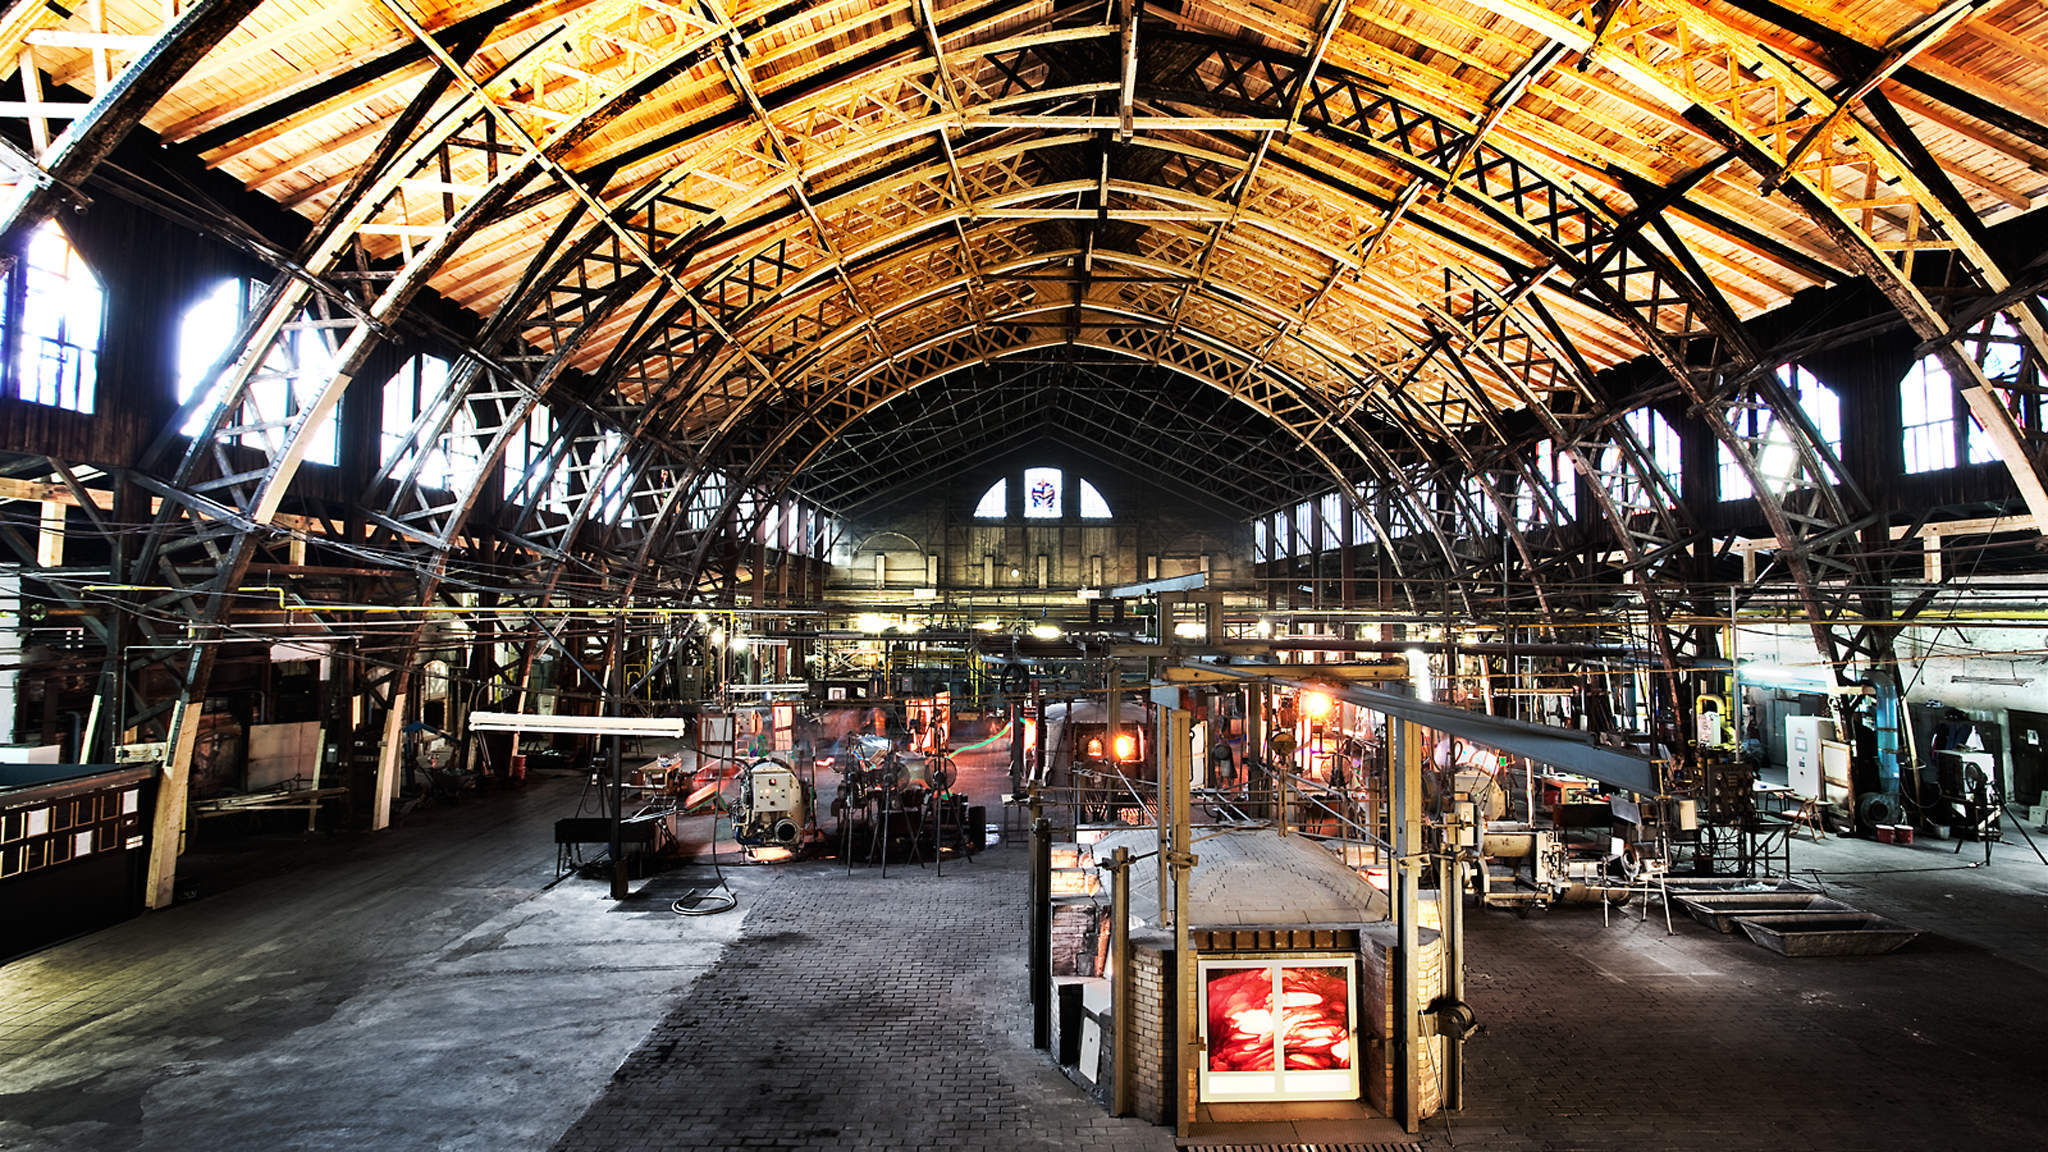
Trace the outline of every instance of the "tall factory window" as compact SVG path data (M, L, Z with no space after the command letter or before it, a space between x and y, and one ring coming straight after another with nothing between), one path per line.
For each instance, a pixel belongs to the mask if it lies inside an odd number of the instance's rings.
M421 355L409 359L384 385L382 420L382 463L411 467L420 485L451 490L467 487L481 471L483 451L472 414L465 404L450 413L445 410L460 400L449 388L450 365L439 356ZM425 431L439 433L422 458L412 439L412 427L425 416Z
M1341 492L1333 492L1324 495L1321 499L1322 546L1324 550L1335 550L1343 547L1342 532L1346 510L1344 497Z
M1411 521L1412 534L1427 534L1432 524L1436 522L1441 507L1437 477L1432 474L1421 479L1415 484L1415 502L1408 510Z
M1976 326L1962 343L1964 350L1981 366L1984 376L2007 406L2012 406L2026 361L2020 334L2005 315L1999 314ZM1997 450L1972 411L1964 422L1966 462L1973 464L1995 463L1998 459ZM2039 393L2021 391L2025 406L2021 423L2039 431Z
M632 504L633 461L622 434L614 429L607 429L601 435L593 462L599 486L595 494L597 502L592 511L592 516L606 523L630 525L636 521L637 511Z
M1364 485L1358 485L1354 490L1354 500L1351 514L1353 519L1352 538L1354 544L1363 544L1372 542L1375 538L1371 520L1365 512L1371 498L1368 487Z
M1467 477L1464 487L1464 494L1480 530L1489 532L1498 527L1498 510L1478 475Z
M23 400L82 413L94 412L97 357L101 341L105 298L99 281L54 221L45 221L30 234L23 260L17 261L6 283L5 329L12 375L11 391Z
M1532 457L1530 469L1534 484L1525 483L1517 494L1517 513L1519 521L1524 527L1538 527L1550 521L1552 502L1538 500L1539 492L1534 485L1540 485L1554 497L1555 515L1559 522L1568 522L1576 517L1577 488L1571 457L1558 449L1552 440L1544 439L1537 444Z
M567 468L549 468L548 450L555 431L554 417L545 406L537 404L508 438L503 459L503 481L507 500L561 511L566 508L568 496Z
M994 482L982 495L973 512L974 518L987 519L1003 519L1007 514L1007 477Z
M1262 516L1253 521L1254 533L1254 563L1264 563L1270 560L1270 529L1268 520Z
M1645 465L1667 482L1674 494L1680 491L1681 441L1674 427L1658 412L1644 407L1630 412L1624 419L1642 453ZM1653 493L1649 484L1637 473L1618 445L1608 449L1604 470L1613 475L1615 498L1626 507L1645 508L1664 501L1661 488Z
M324 330L308 325L287 327L273 343L260 368L251 375L240 404L227 423L246 429L238 438L241 444L274 455L281 453L288 424L316 398L315 392L331 375L336 355ZM257 304L264 288L252 280L226 280L188 308L179 323L178 386L181 404L203 385L221 386L219 377L211 372ZM305 461L333 466L338 460L337 404L299 434L309 443ZM211 411L204 404L181 430L187 435L198 435Z
M1955 391L1948 372L1932 354L1915 363L1900 382L1902 444L1905 469L1908 473L1922 473L1955 467L1957 460L1956 444Z
M687 521L691 532L703 532L709 528L717 514L726 496L730 480L722 473L712 470L702 478L695 493L691 497L687 511Z
M1758 466L1778 494L1811 484L1812 480L1799 469L1789 427L1763 405L1753 404L1734 409L1729 420L1736 434L1754 443ZM1842 443L1841 403L1837 394L1802 366L1788 365L1778 368L1778 376L1832 452L1839 455ZM1747 498L1755 493L1728 444L1718 444L1720 500L1726 501Z
M1023 474L1025 501L1023 513L1025 518L1046 519L1059 519L1063 514L1063 484L1061 471L1055 468L1035 467L1026 469Z
M211 383L218 392L219 378L209 378L213 368L254 308L265 286L249 278L231 278L216 285L210 292L186 309L180 320L177 355L177 398L181 406L188 402L201 385ZM200 434L211 412L211 404L197 406L180 430L189 437Z

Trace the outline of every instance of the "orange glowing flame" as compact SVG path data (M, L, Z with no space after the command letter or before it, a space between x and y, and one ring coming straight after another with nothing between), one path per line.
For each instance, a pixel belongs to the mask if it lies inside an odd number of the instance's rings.
M1114 739L1115 758L1120 761L1131 761L1137 759L1137 741L1134 735L1119 732Z

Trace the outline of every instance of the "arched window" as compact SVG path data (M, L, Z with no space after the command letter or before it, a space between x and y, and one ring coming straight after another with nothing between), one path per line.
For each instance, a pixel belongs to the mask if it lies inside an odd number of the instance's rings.
M1025 518L1055 520L1064 518L1071 503L1080 519L1111 519L1112 514L1107 502L1093 484L1080 477L1071 477L1073 501L1069 501L1068 479L1059 468L1031 467L1024 470L1021 478L1022 514ZM972 515L974 519L989 520L1007 519L1010 514L1009 476L995 480L986 488L975 505Z
M5 325L12 379L10 390L22 400L83 413L94 413L97 360L103 329L105 298L101 284L55 221L46 221L30 233L22 260L17 260L6 284Z
M1815 478L1805 474L1792 443L1790 430L1775 414L1760 404L1748 404L1730 412L1730 425L1737 435L1753 443L1759 471L1769 480L1773 491L1779 495L1797 488L1811 486ZM1802 366L1785 364L1776 371L1779 379L1833 454L1839 456L1842 445L1842 413L1839 395ZM1719 493L1722 501L1749 498L1755 494L1732 449L1724 443L1718 446Z

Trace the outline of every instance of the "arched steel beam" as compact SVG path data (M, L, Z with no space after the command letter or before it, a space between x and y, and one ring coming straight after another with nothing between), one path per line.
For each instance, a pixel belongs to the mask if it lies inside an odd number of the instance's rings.
M1974 352L1914 279L1914 265L1930 252L1944 252L1968 281L1991 295L2007 289L2013 277L1983 242L1981 228L1935 191L1947 180L1903 155L1882 134L1868 130L1833 95L1768 45L1734 29L1689 0L1634 0L1600 41L1599 63L1685 113L1764 177L1766 192L1776 186L1839 245L1850 263L1881 289L1924 340L1942 340L1942 357L2036 518L2048 526L2048 463L2030 448L2027 432L1985 373L1982 352ZM1559 11L1525 0L1487 0L1493 11L1577 47L1591 48L1589 32L1572 19L1586 0L1569 0ZM2017 302L2006 311L2036 363L2048 369L2048 333L2034 307Z

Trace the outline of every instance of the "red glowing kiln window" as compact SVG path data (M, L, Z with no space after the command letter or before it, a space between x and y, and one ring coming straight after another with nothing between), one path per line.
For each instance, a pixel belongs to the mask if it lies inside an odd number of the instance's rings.
M1205 1007L1201 1025L1206 1051L1200 1082L1201 1098L1208 1101L1354 1099L1359 1095L1353 1023L1355 1017L1354 962L1351 957L1296 954L1285 959L1203 960L1199 965Z

